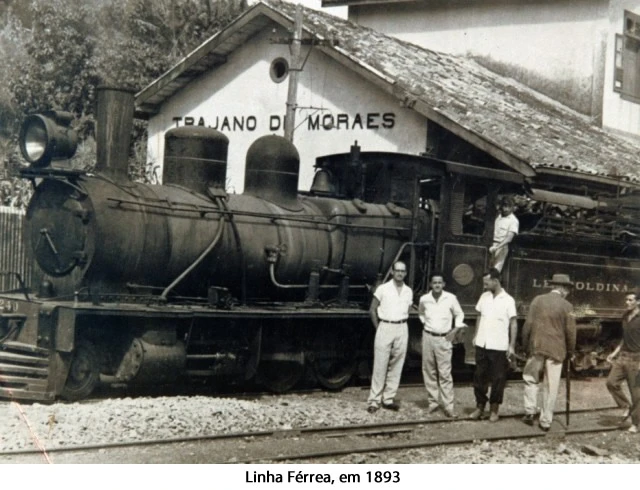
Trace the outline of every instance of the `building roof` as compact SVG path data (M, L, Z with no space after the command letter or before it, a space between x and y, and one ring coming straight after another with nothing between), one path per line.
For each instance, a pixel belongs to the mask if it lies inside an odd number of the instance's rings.
M618 180L640 182L640 143L606 131L596 126L586 117L509 78L503 77L482 66L471 58L432 51L316 10L303 8L303 36L323 40L335 39L339 44L316 47L346 67L358 73L371 83L397 98L402 105L416 111L526 176L580 173L594 180ZM227 56L258 32L277 23L289 29L293 28L296 6L280 0L263 0L246 11L226 28L206 41L165 74L138 93L136 99L138 114L148 117L157 112L162 103L202 73L226 62Z
M418 0L321 0L321 6L324 7L345 6L352 5L373 4L394 3L402 3L415 2ZM464 0L468 2L470 0Z

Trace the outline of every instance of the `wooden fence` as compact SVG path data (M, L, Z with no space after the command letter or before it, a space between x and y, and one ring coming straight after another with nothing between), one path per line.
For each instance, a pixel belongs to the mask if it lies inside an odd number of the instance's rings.
M25 214L24 210L6 206L0 206L0 291L5 291L21 287L14 273L19 273L27 285L36 286L41 278L41 273L33 261L23 238L23 233L25 226Z

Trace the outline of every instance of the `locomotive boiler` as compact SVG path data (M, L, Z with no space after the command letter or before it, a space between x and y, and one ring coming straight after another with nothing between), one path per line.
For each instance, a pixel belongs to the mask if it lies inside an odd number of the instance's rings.
M356 142L347 153L317 157L315 179L309 192L297 191L300 160L295 146L280 136L262 136L251 145L246 156L244 193L231 195L225 191L228 138L211 128L193 126L173 129L166 133L162 186L132 182L126 176L133 113L133 95L126 91L104 88L98 90L97 159L94 173L68 167L75 143L68 113L47 113L27 117L21 133L21 148L30 165L21 175L34 183L34 194L27 212L26 239L44 277L39 283L0 294L0 396L25 399L84 398L101 382L152 385L198 380L214 383L254 380L275 391L287 391L304 377L332 390L342 387L355 376L368 377L374 336L368 313L372 290L387 277L394 260L406 261L409 272L407 280L418 296L426 291L431 270L443 271L448 289L457 295L470 326L453 353L458 366L472 359L475 304L482 291L482 273L487 267L498 198L505 194L516 196L521 227L503 271L505 288L515 297L521 324L533 297L549 287L546 281L555 273L568 273L577 286L572 299L578 315L580 346L574 369L606 368L606 354L619 333L624 293L640 284L640 223L636 220L640 190L634 182L577 175L570 179L531 178L472 156L457 162L429 155L361 151ZM421 327L415 310L409 317L410 349L407 367L419 365Z
M37 262L50 279L54 296L67 296L84 292L95 297L117 296L133 289L159 289L161 300L170 300L173 295L206 297L210 288L214 293L229 294L241 302L299 298L308 286L310 271L318 270L318 290L332 288L337 292L343 279L348 276L350 288L358 289L374 283L379 272L389 267L396 251L409 236L410 211L404 209L321 197L297 196L299 156L294 146L280 136L265 136L253 143L247 154L245 192L241 195L227 195L224 190L227 138L213 129L194 129L181 141L180 129L167 133L170 149L206 148L220 154L223 158L212 161L204 155L170 155L168 170L172 171L172 159L182 165L190 160L222 167L213 180L201 181L196 187L183 168L182 179L172 178L164 185L149 185L122 181L103 175L59 179L48 177L37 187L27 213L28 235ZM427 216L422 215L420 229L425 229ZM382 251L374 254L362 253L369 249Z

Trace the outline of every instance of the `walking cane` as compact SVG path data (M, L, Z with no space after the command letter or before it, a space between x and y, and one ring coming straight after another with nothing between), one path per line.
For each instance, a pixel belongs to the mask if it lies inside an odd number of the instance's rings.
M566 381L566 403L565 407L566 421L566 425L568 429L570 422L570 397L571 393L570 374L570 370L571 358L567 356L566 363L566 373L565 377Z

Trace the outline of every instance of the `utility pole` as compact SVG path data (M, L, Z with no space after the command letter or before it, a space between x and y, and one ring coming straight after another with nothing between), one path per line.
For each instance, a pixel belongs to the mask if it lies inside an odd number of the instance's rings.
M286 104L286 111L284 123L284 136L288 141L293 142L293 137L295 126L295 114L297 107L297 96L299 77L301 69L300 62L302 27L303 20L302 13L302 8L300 4L297 4L295 13L293 38L291 42L291 54L289 66L289 77L288 92Z
M301 74L314 46L335 46L339 45L339 41L333 38L327 40L323 39L309 38L302 39L303 17L302 6L297 3L295 14L293 29L293 37L281 38L272 38L271 42L275 44L285 44L289 45L290 54L289 63L289 81L284 124L284 136L288 141L293 142L294 133L296 125L295 123L296 111L301 108L297 103L297 96L300 72ZM301 52L301 45L310 46L303 60ZM307 109L316 109L321 110L321 108L309 107L303 107Z

